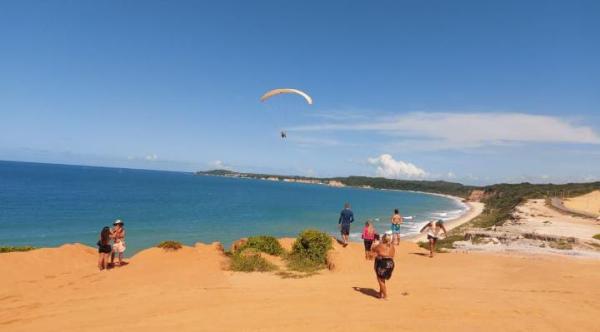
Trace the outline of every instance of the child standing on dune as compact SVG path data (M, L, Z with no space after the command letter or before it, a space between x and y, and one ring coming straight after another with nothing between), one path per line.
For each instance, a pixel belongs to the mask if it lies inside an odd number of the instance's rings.
M364 242L365 252L365 257L366 259L370 259L370 257L369 253L371 250L372 245L374 240L375 240L375 229L373 225L371 220L368 220L365 224L365 226L362 233L362 238Z
M97 242L99 255L98 267L100 271L101 270L107 269L108 265L109 255L112 251L112 248L110 243L110 239L111 233L109 227L104 227L101 232L99 241Z

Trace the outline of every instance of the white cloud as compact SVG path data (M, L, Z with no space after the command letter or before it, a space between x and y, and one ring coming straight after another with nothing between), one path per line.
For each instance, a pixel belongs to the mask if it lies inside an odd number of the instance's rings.
M368 163L376 167L376 175L387 178L400 179L422 178L426 176L427 172L413 164L408 162L400 161L395 160L390 154L383 154L375 158L368 158Z
M149 154L151 155L146 155L144 158L145 160L150 161L154 161L158 160L158 156L155 154Z
M410 141L413 148L432 149L451 149L472 148L491 145L503 145L519 143L561 143L600 144L600 135L589 126L579 125L567 120L552 116L536 115L521 113L422 113L407 113L399 117L377 118L370 122L365 121L322 124L292 128L288 131L371 131L395 137L403 137L403 142Z

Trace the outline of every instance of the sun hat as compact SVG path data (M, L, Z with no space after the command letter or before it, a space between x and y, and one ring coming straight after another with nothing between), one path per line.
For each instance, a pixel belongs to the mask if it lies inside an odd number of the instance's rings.
M124 225L124 222L122 220L118 219L114 221L113 225Z

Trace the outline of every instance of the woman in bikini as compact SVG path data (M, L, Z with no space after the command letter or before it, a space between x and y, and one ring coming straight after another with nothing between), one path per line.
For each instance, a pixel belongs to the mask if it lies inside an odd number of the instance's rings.
M395 209L394 212L393 216L391 218L391 226L393 242L394 245L399 245L400 237L400 226L403 222L403 218L402 217L399 213L399 209Z
M104 227L101 232L99 240L97 243L98 248L99 256L98 266L99 270L103 270L107 269L108 265L109 256L112 250L110 242L110 237L111 233L109 227Z
M429 242L430 254L429 258L432 258L434 254L437 241L439 238L439 233L441 229L446 237L447 233L442 220L438 220L436 221L431 221L420 230L420 234L427 230L427 238Z
M371 255L375 258L374 267L378 283L380 288L379 295L379 299L387 299L387 291L385 282L391 278L394 267L394 262L393 258L395 254L395 248L392 242L390 234L385 234L382 238L382 242L377 246L372 248Z
M114 260L115 254L118 254L118 260L119 266L123 264L123 254L126 250L125 239L125 231L123 227L124 223L120 220L116 220L113 224L114 228L111 231L111 237L113 240L112 252L111 257L111 264L114 264Z

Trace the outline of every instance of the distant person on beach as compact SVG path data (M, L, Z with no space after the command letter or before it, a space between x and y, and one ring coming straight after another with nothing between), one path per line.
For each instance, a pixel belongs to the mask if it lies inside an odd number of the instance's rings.
M99 240L97 243L99 255L98 266L99 270L107 269L109 260L109 256L112 252L112 248L110 243L111 239L111 232L109 227L104 227L101 232Z
M345 203L344 208L341 212L338 223L340 225L340 229L343 243L344 247L348 245L350 230L350 225L354 220L354 216L349 203Z
M385 282L391 278L394 267L394 262L395 248L392 242L392 236L388 234L382 235L382 240L380 244L372 248L370 256L375 257L374 267L377 279L380 287L379 296L380 299L387 299L387 290Z
M118 260L119 266L123 264L123 254L126 250L125 239L125 234L124 225L123 221L117 219L113 224L113 228L111 231L111 236L113 240L112 252L111 257L111 264L115 264L114 263L115 254L118 254Z
M393 243L395 245L399 245L400 239L400 226L403 222L403 218L400 214L398 209L395 209L394 212L393 216L391 218L391 227Z
M365 226L362 233L362 238L364 242L365 252L365 257L366 259L370 259L370 253L373 242L375 239L375 229L371 220L370 220L365 223Z
M427 238L429 242L430 254L429 258L432 258L434 254L437 241L439 238L439 234L440 230L443 230L445 236L447 236L447 232L442 220L441 219L436 221L431 221L424 226L420 231L420 234L427 230Z

